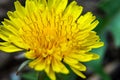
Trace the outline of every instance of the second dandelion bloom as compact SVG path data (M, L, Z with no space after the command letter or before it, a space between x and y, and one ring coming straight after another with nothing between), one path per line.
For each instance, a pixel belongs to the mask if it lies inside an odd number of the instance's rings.
M25 6L23 7L17 0L15 3L15 9L17 9L13 12L9 11L8 14L9 19L5 19L2 23L3 25L0 26L0 38L4 40L4 42L0 42L0 50L10 53L13 52L22 51L26 51L25 53L25 57L31 60L33 60L29 63L29 67L32 68L37 71L45 71L51 80L56 80L55 73L61 73L68 74L69 70L66 68L65 64L69 65L69 66L73 72L74 72L78 75L83 78L85 78L85 76L80 72L82 71L86 71L86 67L81 63L86 62L97 59L100 57L98 55L90 52L93 48L98 48L102 46L103 46L103 42L100 42L100 38L96 34L96 32L92 31L97 25L99 23L95 16L93 16L91 12L87 12L86 14L82 15L81 15L83 8L82 6L77 5L77 1L72 1L68 6L68 0L26 0Z

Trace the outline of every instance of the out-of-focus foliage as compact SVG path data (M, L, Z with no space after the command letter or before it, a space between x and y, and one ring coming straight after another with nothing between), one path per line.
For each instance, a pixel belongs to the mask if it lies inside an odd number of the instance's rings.
M103 0L101 4L100 5L101 11L102 9L105 13L105 18L106 16L105 20L106 18L105 24L107 25L105 25L107 29L108 30L112 32L115 39L115 42L117 46L120 46L120 35L117 33L120 33L120 3L119 5L120 1L120 0L114 0L116 1L112 0Z
M29 71L31 72L24 73L21 75L24 80L37 80L38 78L38 76L35 71Z
M108 29L112 32L115 39L115 44L118 46L120 46L120 34L119 36L120 30L120 9L119 11L109 23L107 26L110 27Z
M99 3L98 8L105 14L103 15L102 16L102 17L98 15L98 18L100 22L99 26L95 29L98 33L99 31L100 36L101 34L102 41L104 41L105 43L104 47L103 47L98 50L93 51L97 53L98 53L102 56L101 57L98 61L92 61L91 63L87 63L88 66L97 73L101 76L102 80L111 80L109 76L105 73L102 66L103 58L105 51L107 43L106 44L106 37L105 35L107 31L108 31L112 32L113 36L114 36L116 45L119 46L120 46L120 34L119 36L120 30L120 0L102 0L100 4Z
M107 18L109 18L109 19L113 17L117 12L118 14L118 12L120 9L120 0L102 0L99 6L105 13Z

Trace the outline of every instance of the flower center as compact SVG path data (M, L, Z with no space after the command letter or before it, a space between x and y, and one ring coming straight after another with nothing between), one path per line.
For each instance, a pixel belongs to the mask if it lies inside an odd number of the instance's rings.
M42 55L43 57L47 57L49 55L57 54L62 56L68 53L72 50L72 40L69 38L72 38L71 31L71 25L68 25L68 23L70 20L67 22L63 22L65 21L61 20L61 16L56 16L56 17L51 14L42 16L41 17L42 13L39 15L38 15L35 13L25 18L24 19L25 26L20 29L21 33L20 33L24 43L28 45L30 50L32 50L38 54L36 55ZM32 19L32 15L34 18L35 19ZM49 19L47 18L52 17Z

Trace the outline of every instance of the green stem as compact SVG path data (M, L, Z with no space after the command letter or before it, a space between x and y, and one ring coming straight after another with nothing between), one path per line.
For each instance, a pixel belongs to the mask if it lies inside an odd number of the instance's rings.
M40 72L37 72L37 79L35 80L39 80L40 74Z
M45 77L46 75L44 71L40 72L37 72L37 80L45 80Z

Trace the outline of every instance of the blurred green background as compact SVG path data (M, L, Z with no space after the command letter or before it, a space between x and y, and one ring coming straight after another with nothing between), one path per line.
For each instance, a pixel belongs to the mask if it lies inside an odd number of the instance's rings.
M94 49L92 52L98 53L101 56L99 60L93 61L84 64L88 66L88 68L86 72L83 73L88 77L85 80L120 80L120 73L119 75L120 69L120 30L120 0L75 0L79 3L78 4L83 6L84 8L83 14L89 11L92 12L96 16L100 23L99 24L96 28L95 31L100 35L101 41L103 41L105 43L104 47L102 47L98 49ZM33 71L29 71L29 68L26 67L17 77L16 75L16 71L20 64L25 61L21 54L22 52L17 53L10 55L12 54L5 54L4 52L0 52L0 80L39 80L35 77L39 76ZM14 4L13 4L15 0L0 0L0 22L4 20L4 18L7 18L7 11L14 11ZM71 72L69 75L57 74L57 80L84 80L74 74L74 73ZM45 72L42 72L38 75L40 75L40 80L49 80L49 78L43 73ZM24 1L25 0L19 0L23 5L25 4ZM73 0L69 0L70 3Z

